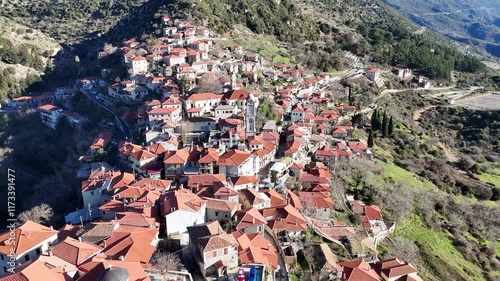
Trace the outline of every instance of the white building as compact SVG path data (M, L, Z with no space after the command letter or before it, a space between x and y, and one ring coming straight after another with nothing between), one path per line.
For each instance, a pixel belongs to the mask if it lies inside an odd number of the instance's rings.
M24 263L36 260L42 253L47 251L51 245L55 245L58 241L58 231L56 231L51 227L47 227L31 221L27 221L13 230L10 230L0 235L0 276L12 272L8 269L14 270L12 269Z
M185 107L187 112L191 109L201 109L200 116L201 116L208 112L212 112L215 107L220 105L222 95L218 95L211 93L199 93L189 96L185 101Z
M218 164L219 166L219 173L224 174L228 177L245 176L253 176L256 174L254 162L256 157L250 153L236 149L232 149L227 152L219 158Z
M215 108L215 118L218 119L224 119L232 117L234 115L236 115L237 111L237 107L234 105L221 105Z
M55 129L58 123L63 111L62 109L56 106L49 104L41 106L38 109L40 113L40 117L43 124L53 129Z
M176 190L168 191L165 197L165 201L161 203L162 215L165 217L166 227L165 231L167 235L185 233L188 226L205 223L206 211L206 200L203 200L192 192L184 189Z
M131 63L132 75L145 74L147 73L148 69L148 64L147 60L143 57L139 56L132 58Z

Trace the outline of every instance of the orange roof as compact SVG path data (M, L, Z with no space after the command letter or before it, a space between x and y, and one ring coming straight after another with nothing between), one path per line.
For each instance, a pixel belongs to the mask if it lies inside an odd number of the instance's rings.
M178 108L173 107L169 107L165 108L157 107L159 108L155 108L147 112L147 114L151 115L152 114L166 114L168 115L178 110Z
M91 281L100 280L99 278L103 276L106 272L115 268L122 268L127 271L129 276L128 281L151 281L150 277L146 274L144 270L142 265L138 262L129 262L117 260L109 260L99 259L95 258L94 261L87 263L83 266L78 269L82 270L86 274L81 277L76 281Z
M57 238L58 231L52 229L52 228L36 223L32 221L28 221L23 224L17 227L14 232L14 238L15 244L11 245L8 241L11 236L10 231L3 233L0 237L0 252L6 254L11 253L10 247L15 247L14 253L18 256L21 255L37 245L45 241L51 240L53 241ZM56 238L52 239L53 236Z
M54 105L50 104L45 104L47 105L43 105L37 108L45 111L53 111L62 109Z
M230 178L233 185L233 186L250 184L256 184L260 181L259 180L257 177L253 176L239 176L237 177L232 177Z
M141 61L145 60L145 58L141 56L137 56L133 58L132 61Z
M259 193L258 191L251 187L250 188L239 190L239 193L248 200L251 205L254 206L262 203L265 202L265 201Z
M164 156L164 161L162 161L166 164L183 164L187 162L189 155L187 151L180 149L182 150L171 151L167 151Z
M64 281L73 280L70 276L56 268L51 269L47 266L42 261L36 260L25 267L24 266L15 271L17 271L17 273L5 275L0 278L1 281L43 281L47 280L56 281ZM18 270L21 269L19 272Z
M58 257L63 260L73 265L77 266L81 264L96 254L102 251L102 248L98 246L88 242L80 242L77 240L69 237L55 246L52 251L54 256Z
M105 255L114 259L119 259L123 256L124 261L131 261L135 262L148 263L152 255L156 249L156 246L151 245L158 234L158 228L148 228L129 226L121 226L113 232L110 238L106 239L106 246L104 250Z
M125 211L125 207L123 202L111 200L107 202L99 207L99 210L105 211L109 211L118 212Z
M306 192L300 191L299 194L300 200L303 204L304 205L308 207L325 209L326 208L333 208L333 201L330 197L323 193L319 192Z
M265 218L262 215L256 208L252 207L250 208L240 210L235 213L235 219L237 223L236 228L238 230L240 230L250 226L262 224L266 224L267 222Z
M268 219L268 226L272 229L276 231L282 230L293 231L303 231L307 229L307 222L303 215L294 207L290 205L278 207L273 207L260 210L260 211L265 218Z
M364 208L365 213L366 217L370 220L382 220L381 211L379 207L375 205L365 205Z
M247 98L250 93L250 92L244 89L238 89L240 90L235 90L228 92L224 95L224 98L227 100L243 100Z
M301 147L301 142L297 140L293 140L290 144L289 142L286 149L284 152L285 153L294 153L298 151L299 151L300 145ZM298 130L293 130L296 131Z
M174 212L178 210L193 212L198 212L202 207L206 205L206 200L202 200L200 197L193 193L189 190L183 189L175 190L167 191L165 195L165 201L161 204L162 208L162 216L167 215Z
M224 186L227 184L225 175L223 174L202 174L198 175L190 175L188 176L188 180L187 187L192 188L202 187L219 186Z
M144 187L155 188L162 188L166 189L170 188L172 182L169 180L161 180L150 178L144 178L132 184L132 186Z
M91 149L98 149L106 146L110 141L113 135L113 134L109 132L105 132L103 133L99 133L94 140L94 141L90 146Z
M203 164L208 164L213 162L217 162L219 159L219 152L214 148L209 148L207 149L202 151L202 155L201 155L199 160L198 163Z
M342 280L349 281L378 281L381 279L376 272L372 269L368 263L362 260L355 260L353 261L343 262L339 264L343 267Z
M274 207L282 206L286 205L286 200L274 189L269 189L267 190L262 190L262 192L268 196L271 200L271 206Z
M113 178L110 183L108 187L108 190L116 189L121 188L130 184L135 181L135 177L133 174L125 172L122 172L121 174Z
M233 201L216 199L210 198L205 197L204 199L207 200L206 207L208 209L223 211L232 213L234 211L238 208L239 203Z
M303 206L299 197L294 193L291 190L287 189L287 193L288 199L290 204L297 209L302 209Z
M249 234L245 234L239 231L236 231L231 234L237 239L239 245L238 252L241 264L249 264L260 263L265 265L266 269L273 270L278 269L278 256L276 250L269 240L266 239L263 235L259 233Z
M220 100L222 97L222 95L217 95L213 93L196 93L198 94L193 94L186 99L186 101L195 101L212 100Z
M235 149L231 149L219 158L218 164L224 166L239 166L245 162L251 155L250 153L243 151Z

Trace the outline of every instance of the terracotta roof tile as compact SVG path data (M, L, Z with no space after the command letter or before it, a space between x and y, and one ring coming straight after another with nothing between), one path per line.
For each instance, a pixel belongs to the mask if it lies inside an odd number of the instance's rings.
M15 251L16 257L24 253L42 242L51 239L54 235L57 240L58 231L32 221L28 221L23 224L17 227L14 232L15 246ZM10 230L0 235L0 252L7 254L11 252L10 248L13 247L7 242L11 236Z

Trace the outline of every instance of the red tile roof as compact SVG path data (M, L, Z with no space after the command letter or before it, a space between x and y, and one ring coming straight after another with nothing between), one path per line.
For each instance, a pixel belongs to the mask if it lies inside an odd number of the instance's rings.
M189 190L183 189L175 190L167 191L164 197L164 201L161 205L162 209L162 216L164 216L174 212L180 210L191 212L197 212L204 206L206 206L206 200L202 200L200 197L193 193Z
M274 270L278 268L278 255L276 250L269 240L266 239L262 234L258 233L250 234L249 235L238 231L236 231L231 234L237 239L239 245L238 250L239 257L241 264L264 264L267 270Z
M55 246L52 251L54 256L58 257L63 260L73 265L78 266L98 253L102 251L102 248L98 246L88 242L80 242L77 240L69 237Z
M122 268L126 269L129 275L128 281L152 281L149 277L145 272L142 265L138 262L127 262L116 260L103 260L95 259L95 261L90 262L79 268L81 270L86 274L81 277L76 281L93 281L97 280L108 270L113 267L118 268Z
M245 162L248 158L250 158L251 154L247 152L235 149L231 149L219 158L218 165L225 166L239 166Z
M72 280L67 274L56 269L49 269L43 262L36 260L28 265L18 268L14 274L10 274L0 277L0 281L43 281L47 280L54 281L67 281Z
M123 261L139 262L144 263L148 263L156 249L156 245L152 244L158 234L158 228L148 228L129 226L121 226L113 232L110 238L106 239L106 246L104 250L105 255L114 259L119 259L123 256Z
M13 233L8 231L0 235L0 252L7 254L13 252L18 256L33 248L37 245L52 238L54 236L57 238L58 231L40 224L36 223L32 221L28 221L23 224L17 227ZM12 246L8 241L12 235L15 242ZM14 251L10 251L13 246Z
M236 227L237 230L240 230L250 226L257 225L262 225L267 223L267 221L257 209L253 207L249 208L243 209L235 213Z
M327 195L323 193L319 192L308 192L300 191L299 194L300 199L303 204L304 205L308 207L315 208L325 209L326 208L333 208L334 204L332 199Z
M380 278L376 272L371 268L369 264L362 260L355 260L353 261L343 262L339 264L343 267L342 280L349 281L379 281Z

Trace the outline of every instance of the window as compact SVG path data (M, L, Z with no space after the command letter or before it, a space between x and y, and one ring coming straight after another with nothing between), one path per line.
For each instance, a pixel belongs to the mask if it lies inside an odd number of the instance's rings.
M216 258L217 256L217 251L213 251L213 257Z
M228 253L228 248L224 248L224 255L227 255Z
M25 254L25 258L24 256L26 262L30 260L30 258L28 254L26 256Z
M219 212L215 212L215 216L219 216Z
M103 211L103 215L105 215L105 211Z
M41 252L40 248L37 248L36 250L36 254L39 255L41 254Z
M4 265L4 272L7 272L7 269Z
M227 218L228 216L228 214L225 214L224 217Z

